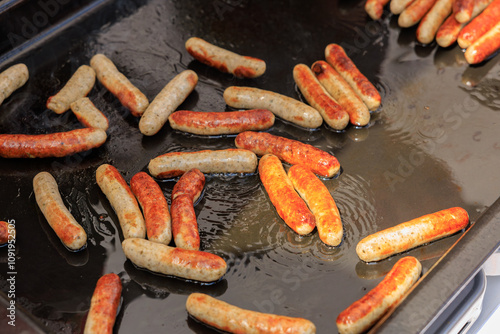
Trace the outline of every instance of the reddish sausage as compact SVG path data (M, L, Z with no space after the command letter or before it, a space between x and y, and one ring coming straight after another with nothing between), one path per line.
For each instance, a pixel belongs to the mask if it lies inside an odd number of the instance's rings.
M365 4L365 10L368 14L373 20L377 20L381 18L383 13L383 10L384 6L391 0L367 0Z
M500 15L500 0L495 0L480 14L462 29L457 39L458 43L461 48L467 48L471 45L483 35L487 32L491 30L499 21Z
M463 23L468 22L472 17L472 13L474 5L475 0L454 0L453 3L453 13L455 17L458 22Z
M465 53L465 58L469 64L477 64L483 61L498 50L500 49L500 21L492 29L482 36L471 45L467 49Z

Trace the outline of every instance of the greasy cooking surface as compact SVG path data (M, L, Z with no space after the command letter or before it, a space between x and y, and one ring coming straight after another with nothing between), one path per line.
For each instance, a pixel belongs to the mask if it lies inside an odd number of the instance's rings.
M355 252L356 242L372 232L448 207L463 206L473 221L498 197L500 178L495 178L500 163L498 127L500 120L500 69L498 56L481 67L468 67L459 48L445 49L415 45L415 29L399 30L395 19L385 16L382 22L372 22L364 12L363 1L316 1L315 5L301 1L136 1L123 0L86 15L1 64L0 71L17 62L25 62L30 70L30 81L0 106L0 133L48 133L81 127L73 114L57 115L45 108L45 100L59 90L75 70L97 53L105 53L151 101L166 83L184 69L192 69L199 75L199 84L179 109L206 111L227 110L221 93L229 86L253 86L300 98L291 73L296 63L310 64L324 57L324 48L329 42L344 43L347 53L383 95L383 107L373 114L369 127L357 129L350 126L341 134L322 126L318 131L307 131L277 119L270 133L296 139L335 154L344 170L338 178L323 180L339 206L346 234L340 247L330 248L320 243L317 233L301 238L280 221L257 175L207 176L204 193L195 208L201 235L201 249L223 256L230 268L221 282L207 286L161 277L135 268L122 254L117 216L95 182L95 170L103 163L110 163L121 171L127 181L138 171L147 171L148 160L166 152L234 148L234 136L207 138L172 131L168 125L152 138L140 135L138 121L98 82L88 96L110 119L107 142L99 149L65 158L29 160L0 159L2 220L15 219L18 238L16 245L16 305L25 309L47 331L62 333L81 332L98 277L113 271L123 280L123 301L114 330L123 333L215 333L188 317L184 305L189 292L204 292L243 308L305 318L314 322L319 333L336 331L334 319L345 308L370 290L401 256L396 256L376 264L360 263ZM69 253L61 244L38 209L32 191L32 178L41 170L49 171L56 179L67 207L88 233L88 249L79 253ZM184 41L195 35L236 52L267 60L267 72L258 79L238 79L197 62L184 50ZM421 259L425 273L459 236L454 236L406 253ZM1 291L8 293L6 248L0 250ZM159 182L169 202L175 179Z

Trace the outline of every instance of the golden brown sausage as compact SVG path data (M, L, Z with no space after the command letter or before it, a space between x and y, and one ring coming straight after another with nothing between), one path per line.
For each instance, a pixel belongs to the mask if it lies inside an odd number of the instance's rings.
M407 7L401 13L398 19L398 23L400 27L407 28L417 24L425 15L432 7L435 4L436 0L416 0Z
M98 128L106 131L109 126L109 122L106 116L98 109L95 106L88 97L83 97L70 104L70 108L77 118L85 127L94 128Z
M391 0L367 0L365 4L365 10L368 14L373 20L377 20L380 19L383 13L383 10L384 6Z
M420 22L416 32L416 36L418 41L424 44L428 44L432 42L439 28L447 17L449 16L452 10L452 4L453 0L437 0L433 7L429 11Z
M390 9L393 14L397 15L399 14L415 0L392 0L390 3Z
M28 67L24 64L17 64L12 66L0 73L0 106L4 100L10 96L13 92L24 85L27 81L29 77Z
M455 17L458 22L463 23L468 22L472 17L472 13L474 5L475 0L454 0L453 3L453 13Z

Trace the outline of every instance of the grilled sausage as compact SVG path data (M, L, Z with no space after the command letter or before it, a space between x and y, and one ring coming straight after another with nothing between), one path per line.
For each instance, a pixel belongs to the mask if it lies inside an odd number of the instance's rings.
M452 6L453 0L437 0L433 7L429 11L420 22L416 32L416 36L418 41L424 44L428 44L432 42L439 28L444 21L450 14L452 11Z
M255 154L249 150L237 149L226 149L224 150L206 150L194 152L174 152L161 155L151 160L148 166L149 171L152 176L159 178L169 178L181 175L192 168L196 168L205 173L254 173L257 167L257 158Z
M148 240L169 245L172 237L171 226L171 217L168 208L168 204L159 185L148 175L142 171L133 176L130 182L130 187L137 199L143 211Z
M85 323L84 334L113 334L113 327L116 319L118 308L120 304L122 288L122 284L119 276L113 273L110 273L102 276L97 282L91 301L90 309Z
M368 14L373 20L377 20L381 18L383 13L383 10L384 6L391 0L367 0L365 4L365 10Z
M181 176L179 180L174 187L172 193L172 203L171 207L172 219L172 231L175 243L177 247L192 250L199 250L200 244L200 239L198 230L198 226L194 209L194 203L199 197L203 189L205 182L205 176L197 169L191 169Z
M338 315L336 322L338 329L341 334L352 334L363 333L373 325L392 307L396 306L420 277L422 267L419 261L415 257L408 256L399 260L379 284L360 299L352 304Z
M370 113L367 107L360 98L353 90L351 86L344 80L342 76L325 61L316 61L311 68L319 81L327 91L344 109L349 114L350 122L357 126L363 126L367 125L370 119Z
M224 73L230 73L241 78L255 78L261 76L266 71L266 63L261 59L240 55L209 43L202 39L195 37L190 37L185 44L186 50L197 60L207 65L215 68Z
M297 100L284 95L269 91L251 87L242 87L230 86L224 92L224 101L230 106L234 108L240 108L251 109L255 108L262 109L267 109L277 116L285 120L306 128L317 128L322 124L323 119L317 110Z
M416 0L407 7L401 13L398 19L398 24L400 27L407 28L416 25L425 15L433 6L437 0Z
M70 105L77 100L86 96L94 86L96 74L94 70L90 66L82 65L77 69L73 75L60 91L55 95L50 97L47 101L46 107L60 115L70 109Z
M169 123L173 129L195 134L200 135L212 135L235 134L245 131L252 130L265 130L270 128L274 123L275 118L273 113L267 110L261 109L253 109L253 110L226 112L200 112L183 110L172 113L169 117Z
M201 293L192 293L188 298L186 302L186 308L189 314L201 322L225 332L234 333L259 334L313 334L317 332L314 324L308 320L301 318L295 318L263 313L242 309Z
M500 21L492 29L475 41L472 45L468 47L465 53L465 58L469 64L477 64L483 61L490 56L500 49Z
M314 215L320 239L326 244L330 246L337 246L341 243L343 234L342 224L339 211L334 200L326 187L309 169L299 165L293 165L288 172L288 176L294 187L297 192L306 203Z
M106 116L98 109L95 106L89 98L83 97L70 104L70 108L80 122L86 127L94 128L98 128L106 131L109 126L109 122Z
M390 9L393 14L397 15L399 14L415 0L392 0L390 3Z
M469 219L467 212L458 206L450 209L443 210L417 218L384 230L375 233L366 237L359 242L356 248L356 251L360 259L366 262L377 261L384 259L398 253L406 251L416 247L445 237L455 233L463 229L468 225Z
M296 83L301 92L310 105L318 111L329 126L336 130L343 130L347 125L349 121L349 116L345 110L340 106L318 81L310 69L310 68L303 64L297 64L293 70L293 76Z
M158 94L144 113L139 122L139 128L142 134L149 136L156 135L167 121L171 113L175 111L184 101L194 89L198 81L198 75L193 71L189 70L185 70L174 77Z
M491 30L499 21L500 15L500 0L494 0L489 6L485 8L483 12L476 17L461 30L458 36L457 41L461 48L467 48L471 45L483 35L487 32Z
M129 109L134 116L138 117L142 115L148 106L149 102L146 96L136 87L120 72L118 70L111 60L102 54L97 54L92 57L90 64L95 71L98 79L112 94L118 98L122 105Z
M13 92L24 85L27 81L29 77L28 67L24 64L17 64L12 66L0 73L0 106L4 100L10 96Z
M299 197L285 171L279 158L271 154L266 154L260 159L259 166L259 173L261 181L265 188L268 195L278 214L292 230L301 235L305 235L311 233L315 226L315 218L308 208L305 202Z
M453 3L453 12L454 16L458 22L463 23L465 23L469 21L472 17L472 13L474 5L475 0L454 0Z
M235 143L238 148L246 149L252 151L256 154L261 156L267 154L272 154L276 156L280 159L292 165L297 164L303 165L307 167L312 171L317 174L324 177L332 177L340 170L340 165L338 161L335 157L324 151L313 146L294 140L272 135L268 133L258 132L252 132L248 131L240 134L235 138Z
M10 240L14 240L16 236L16 232L15 228L13 224L11 226L8 222L2 221L0 221L0 245L2 245L6 243Z
M118 217L124 238L144 238L146 234L146 226L141 212L137 202L131 190L118 170L114 167L108 164L102 164L96 171L96 181L102 191L106 196Z
M51 227L65 246L71 250L75 251L80 249L86 245L87 239L87 234L80 224L78 223L65 206L60 195L56 181L51 174L44 172L40 172L33 178L33 185L36 201L40 209Z
M325 49L325 59L351 86L356 93L363 101L369 109L373 111L379 108L381 101L381 97L377 90L363 74L358 69L352 61L347 55L342 47L336 44L329 44Z
M123 241L122 246L125 255L131 262L140 267L145 268L151 271L166 275L170 275L182 278L204 282L211 282L219 280L226 272L227 268L226 262L220 257L214 254L195 250L188 250L169 246L144 239L136 238L131 238Z

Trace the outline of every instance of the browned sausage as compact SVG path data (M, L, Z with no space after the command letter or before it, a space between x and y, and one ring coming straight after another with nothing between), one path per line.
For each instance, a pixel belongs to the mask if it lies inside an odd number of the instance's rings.
M483 12L476 17L461 30L457 39L458 43L461 48L467 48L471 45L483 35L487 32L491 30L499 21L500 15L500 0L494 0L489 6L485 8Z
M109 122L106 116L98 109L95 106L89 98L83 97L70 104L70 108L80 122L86 127L94 128L98 128L106 131L109 126Z
M403 10L398 19L398 23L400 27L407 28L417 24L432 7L437 0L416 0Z
M27 81L29 77L28 67L24 64L17 64L12 66L0 73L0 106L4 100L10 96L13 92L24 85Z
M463 23L468 22L472 17L472 13L474 5L475 0L454 0L453 3L453 13L455 17L458 22Z
M365 10L368 14L373 20L377 20L381 18L383 13L383 10L384 6L391 0L367 0L365 4Z
M0 245L2 245L8 242L15 239L15 229L14 225L4 221L0 221Z
M416 32L416 36L418 41L424 44L428 44L432 42L439 28L443 22L450 14L452 10L452 4L453 0L437 0L433 7L429 11L420 22Z
M468 47L464 55L466 59L469 64L476 64L480 63L500 49L500 21L492 29L475 41L472 45Z

